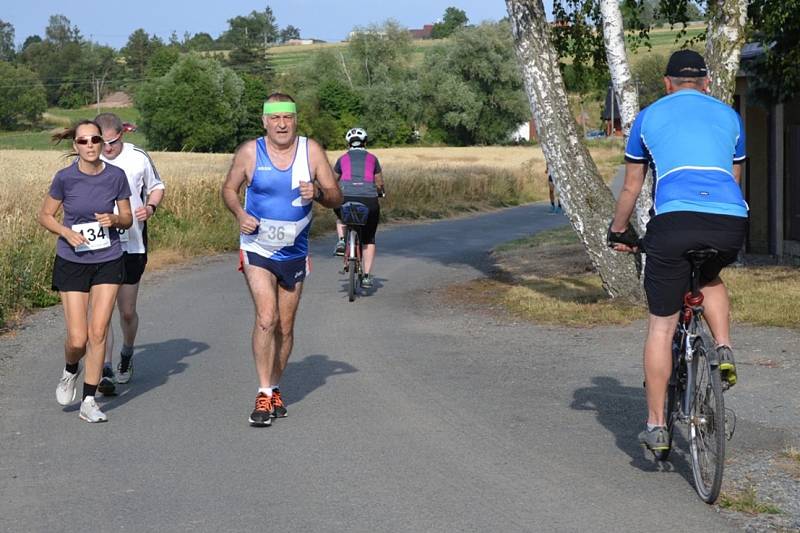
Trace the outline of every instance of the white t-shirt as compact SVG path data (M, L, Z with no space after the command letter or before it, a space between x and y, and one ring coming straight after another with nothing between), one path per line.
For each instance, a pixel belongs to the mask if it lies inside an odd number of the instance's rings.
M109 159L101 155L102 160L121 168L125 172L132 193L130 199L132 214L138 208L144 206L147 196L155 190L166 189L152 161L146 152L129 143L124 143L123 148L119 155L113 159ZM129 240L121 242L124 251L131 253L146 253L146 222L139 222L134 214L132 226L127 230Z

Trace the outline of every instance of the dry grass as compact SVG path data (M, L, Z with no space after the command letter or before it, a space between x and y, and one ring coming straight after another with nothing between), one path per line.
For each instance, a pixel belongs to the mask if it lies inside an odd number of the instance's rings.
M539 147L424 148L389 149L376 151L382 162L389 192L381 210L387 219L437 218L465 212L544 199L547 193L544 161ZM51 304L56 301L55 294L49 289L55 238L38 225L36 216L55 172L69 163L58 151L3 150L0 154L0 174L6 182L0 193L0 326L12 320L18 311ZM234 221L219 199L219 188L231 161L230 154L153 153L152 157L168 188L164 203L150 226L152 249L151 268L178 263L192 256L235 249L237 245L237 233ZM333 227L333 217L330 210L317 208L313 231L317 234ZM620 153L605 147L595 147L600 165L611 169L619 159ZM332 161L339 153L330 153Z
M722 275L731 296L732 316L734 320L758 325L800 328L800 311L798 307L800 300L800 269L796 268L776 266L750 266L742 268L727 268Z

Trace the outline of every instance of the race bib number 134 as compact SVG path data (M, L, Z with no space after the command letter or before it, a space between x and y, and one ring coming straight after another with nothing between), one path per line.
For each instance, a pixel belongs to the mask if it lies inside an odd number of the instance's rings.
M93 250L98 250L110 247L111 243L108 228L101 227L99 222L92 222L81 224L74 224L71 229L76 232L84 236L88 242L75 247L75 252L81 252Z

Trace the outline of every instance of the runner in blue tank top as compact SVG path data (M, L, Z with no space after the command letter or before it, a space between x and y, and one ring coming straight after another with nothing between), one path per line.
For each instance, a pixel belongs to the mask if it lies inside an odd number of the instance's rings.
M702 266L700 283L704 297L705 317L717 344L716 354L722 378L731 386L736 383L736 371L730 343L728 293L719 275L722 268L736 260L747 232L748 210L739 185L745 154L744 130L738 114L727 105L706 94L709 82L704 58L694 51L681 49L670 57L664 78L667 95L640 112L633 124L626 149L626 170L625 181L609 231L609 242L617 251L632 251L634 244L625 234L649 163L654 175L654 208L643 243L647 254L644 283L650 314L644 353L644 364L648 412L647 427L639 436L640 443L655 451L668 449L670 440L665 425L664 406L672 365L671 345L683 296L688 289L691 266L684 253L693 249L714 248L720 253Z
M297 119L295 102L289 95L274 93L266 99L262 121L267 134L263 137L243 143L237 150L222 189L223 201L238 221L240 229L240 268L243 272L256 309L256 318L252 336L252 346L259 386L254 409L248 421L255 426L269 426L272 418L286 416L286 409L278 386L292 349L294 321L308 267L308 238L312 215L312 199L329 208L341 206L342 196L323 148L316 141L297 136ZM246 186L244 207L239 202L239 191Z

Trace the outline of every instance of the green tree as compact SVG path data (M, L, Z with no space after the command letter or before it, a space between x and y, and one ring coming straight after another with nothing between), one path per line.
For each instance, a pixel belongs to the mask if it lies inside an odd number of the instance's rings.
M145 71L145 77L149 79L160 77L166 74L178 60L180 56L180 52L176 47L170 46L160 46L149 57Z
M355 28L348 45L348 49L351 60L348 68L354 84L370 86L374 84L407 78L410 73L410 59L412 50L410 33L395 21L389 20L380 25L372 25L366 28Z
M414 140L413 136L421 117L420 94L419 83L415 80L409 80L404 82L386 83L375 85L363 93L361 106L363 110L358 124L363 125L368 132L371 146L390 146L406 144Z
M293 39L301 39L300 29L292 25L287 25L280 33L280 42L285 43Z
M216 49L215 41L210 34L203 32L199 32L190 37L189 39L184 41L184 45L188 50L205 51Z
M225 31L221 37L223 41L231 46L247 49L253 48L259 46L266 48L268 44L276 42L278 35L278 30L275 18L271 9L268 7L262 12L253 10L248 16L238 16L228 20L229 29Z
M17 128L21 122L34 123L40 120L42 114L47 108L47 103L45 91L35 72L23 66L16 66L4 61L0 61L0 103L0 128L7 130Z
M51 42L58 47L62 47L70 43L79 43L81 40L81 36L77 26L72 26L70 20L64 15L57 14L49 16L49 21L45 31L46 40Z
M665 95L665 90L663 78L667 62L667 58L659 54L648 54L632 66L633 74L638 86L640 108L644 108Z
M0 61L12 61L15 56L15 46L14 44L15 30L12 24L6 22L0 19Z
M765 44L764 53L753 61L746 63L745 67L750 74L750 91L756 99L768 104L784 102L800 94L800 0L752 0L749 7L749 18L752 24L751 33L753 41Z
M194 52L181 57L165 76L142 84L135 96L135 104L141 115L141 121L150 147L157 150L229 152L235 148L242 125L245 121L245 106L243 100L245 85L233 71L220 65L216 60L203 58Z
M145 30L140 28L134 31L129 37L126 44L120 51L131 74L137 79L143 79L148 67L148 63L155 52L165 46L160 38L155 35L151 37Z
M484 23L477 27L466 29L455 34L451 40L436 47L426 54L421 81L421 101L426 103L425 117L433 138L439 137L449 143L462 145L483 144L493 144L504 141L517 126L531 118L514 52L511 30L508 22L495 23Z
M21 51L23 51L30 45L36 43L42 42L42 38L38 35L29 35L25 40L21 48Z
M243 121L239 129L237 136L237 144L249 139L255 138L264 135L264 130L262 122L263 104L270 91L264 79L258 76L247 74L241 74L240 76L243 82L243 94L242 101L244 110Z
M437 39L448 37L460 29L465 27L468 23L468 18L465 11L451 6L446 9L443 16L442 21L434 24L431 37Z
M236 46L229 54L225 64L240 74L247 74L260 77L267 82L272 78L274 70L273 70L271 58L265 49L258 47L244 47Z

